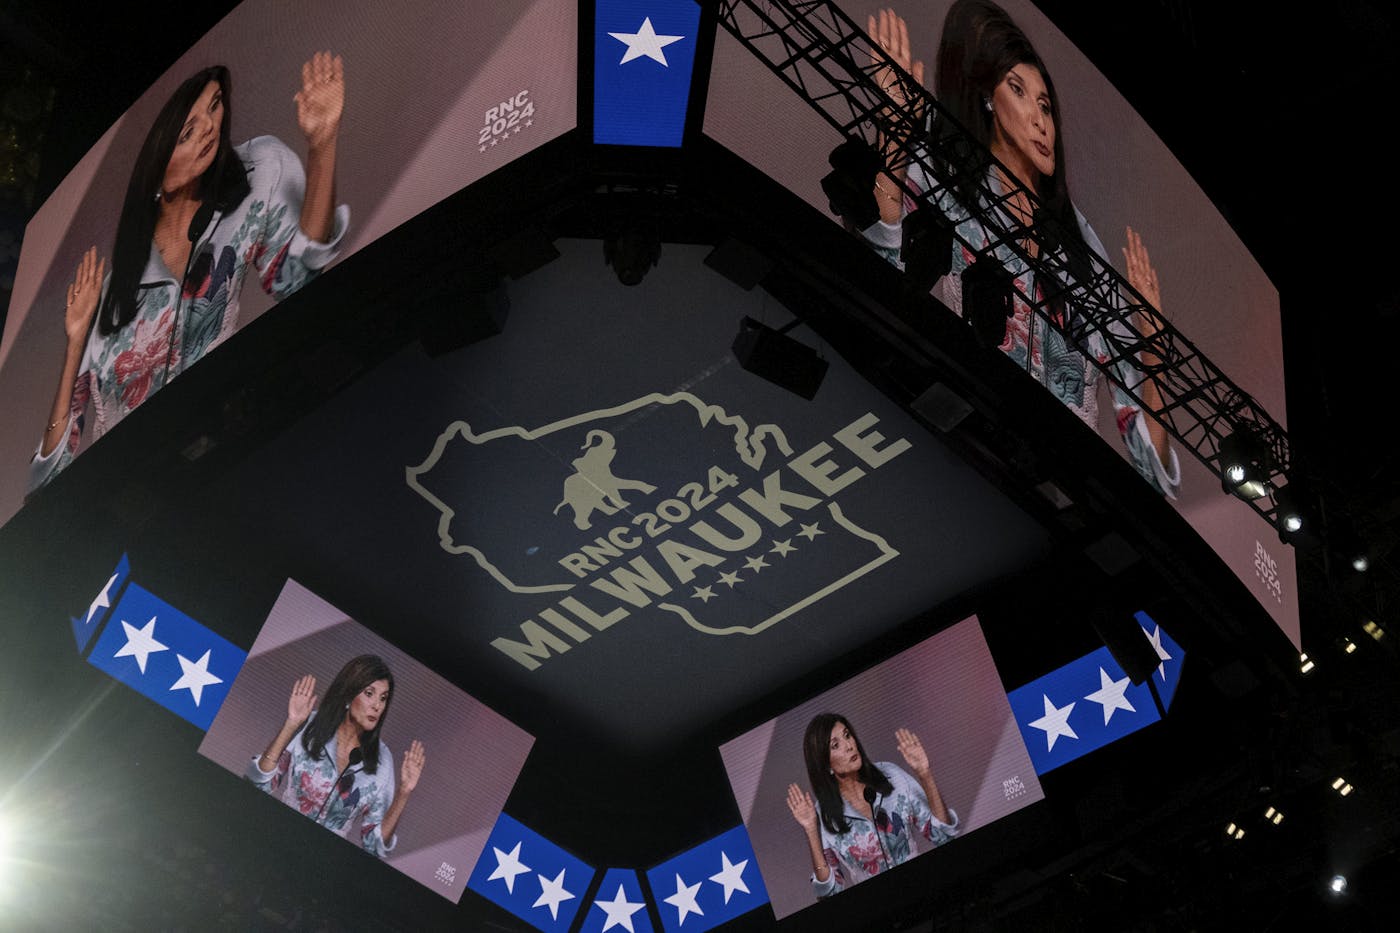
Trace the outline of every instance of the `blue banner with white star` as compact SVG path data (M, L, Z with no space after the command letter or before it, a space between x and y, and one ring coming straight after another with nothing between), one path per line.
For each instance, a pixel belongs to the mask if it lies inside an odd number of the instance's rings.
M246 658L246 652L133 582L127 586L87 661L91 664L202 729L207 730Z
M1185 651L1145 612L1139 610L1134 616L1156 651L1160 662L1153 675L1156 688L1164 710L1169 710L1180 682Z
M1043 774L1159 720L1156 704L1146 683L1133 686L1106 646L1008 693L1008 700L1037 774Z
M550 933L568 933L595 873L593 868L503 812L499 817L467 883L467 887L538 929Z
M751 843L744 827L738 826L648 870L647 876L665 933L695 933L712 929L769 902L769 897L758 870Z
M612 868L607 870L585 917L580 933L606 933L615 929L627 933L655 933L648 914L637 873L629 869Z
M82 653L107 617L114 600L118 597L130 574L128 557L123 553L117 566L104 585L91 602L83 616L70 619L71 626L78 652Z
M695 0L597 0L595 21L594 136L595 143L679 148L682 142L701 11Z

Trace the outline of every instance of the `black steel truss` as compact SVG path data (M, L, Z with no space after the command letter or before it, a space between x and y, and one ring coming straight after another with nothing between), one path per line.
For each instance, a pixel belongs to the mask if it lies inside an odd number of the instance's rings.
M1287 485L1291 462L1287 433L1252 397L1232 381L1113 268L1090 249L1064 244L1045 227L1020 220L1008 203L1019 195L1037 205L1034 191L993 185L988 169L1000 164L980 143L961 130L936 98L904 72L832 0L719 0L717 22L845 137L862 141L886 155L885 177L916 202L937 203L954 226L970 215L941 165L958 165L978 181L975 215L992 244L972 243L953 233L962 245L983 259L1001 246L1011 250L1020 269L1029 267L1042 285L1039 297L1012 285L1036 315L1080 348L1091 334L1100 337L1107 356L1084 354L1113 382L1156 418L1176 441L1219 476L1221 441L1235 431L1254 432L1269 453L1265 468L1270 494L1249 504L1269 523L1278 526L1275 492ZM920 165L930 189L916 192L904 178L908 166ZM1154 384L1162 402L1154 411L1144 403L1143 387ZM1051 313L1051 302L1062 299L1077 312L1064 318ZM925 132L930 117L946 129L934 135ZM1158 363L1143 363L1144 352L1156 357ZM1002 166L1002 176L1015 184L1014 176Z

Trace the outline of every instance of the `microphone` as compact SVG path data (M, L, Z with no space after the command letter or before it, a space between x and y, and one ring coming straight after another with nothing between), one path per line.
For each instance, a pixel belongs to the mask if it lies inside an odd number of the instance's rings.
M358 747L350 751L346 767L341 771L316 816L315 821L319 824L322 816L333 795L338 792L340 783L350 770L362 763L363 757L362 750Z
M872 813L872 822L875 829L875 834L887 871L891 866L891 862L880 835L880 824L879 817L880 811L875 805L880 796L876 790L869 786L864 786L863 796Z
M213 201L204 201L197 209L191 220L187 233L187 239L192 243L196 241L210 221L215 209Z

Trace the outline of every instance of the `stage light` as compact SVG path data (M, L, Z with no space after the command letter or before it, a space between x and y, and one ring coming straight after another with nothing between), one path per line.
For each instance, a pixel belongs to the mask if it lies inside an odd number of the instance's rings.
M740 329L732 345L732 353L744 369L778 386L809 400L813 399L823 379L829 364L825 359L820 358L815 350L786 335L786 331L798 324L801 320L795 320L781 329L775 330L745 316L740 323Z
M1268 493L1268 450L1252 428L1241 426L1219 443L1219 458L1222 487L1224 491L1247 501L1256 500Z
M1346 654L1352 654L1357 650L1357 646L1350 638L1344 637L1343 639L1344 643L1344 647L1343 649Z
M1343 797L1347 796L1354 790L1353 786L1343 778L1339 777L1330 786Z
M1227 836L1233 836L1237 829L1237 825L1233 822L1230 822L1226 828L1226 832Z
M604 257L607 264L613 267L620 283L626 286L635 286L643 280L650 269L658 264L661 251L660 235L655 224L646 221L634 220L625 224L620 232L604 240Z
M1245 834L1245 830L1242 828L1237 828L1234 837L1237 841L1242 840Z
M1273 806L1269 806L1266 810L1264 815L1266 820L1275 825L1279 825L1283 821L1284 815Z
M1310 672L1315 666L1314 662L1309 658L1308 653L1304 652L1300 654L1300 669L1301 673L1306 674Z
M821 187L828 199L830 211L858 230L864 230L881 218L874 194L876 175L885 168L885 161L871 145L861 140L852 138L839 145L829 154L828 161L834 170L820 180Z
M978 344L987 349L1000 347L1006 338L1007 323L1014 311L1012 286L1014 278L993 256L983 256L961 273L963 309L963 316L972 329Z
M1348 884L1347 879L1342 875L1338 874L1333 876L1328 885L1329 890L1335 895L1341 895L1346 892Z
M1376 641L1379 641L1385 636L1385 630L1372 620L1368 620L1362 626L1363 630Z
M1359 573L1365 573L1369 568L1369 559L1367 555L1363 553L1352 556L1351 563L1354 570Z
M942 211L925 205L907 215L902 222L901 257L905 267L905 283L910 291L921 294L929 291L939 279L949 274L951 270L954 241L953 227Z
M1289 484L1273 490L1273 500L1276 507L1276 518L1279 536L1283 543L1297 545L1303 543L1305 539L1310 542L1316 539L1315 530L1315 519L1316 511L1309 496L1301 486L1290 479Z

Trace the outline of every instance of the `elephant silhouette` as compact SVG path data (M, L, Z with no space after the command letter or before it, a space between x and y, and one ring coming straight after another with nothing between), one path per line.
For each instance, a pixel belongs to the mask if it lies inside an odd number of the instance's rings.
M641 481L619 478L613 474L611 465L616 454L614 437L606 431L595 429L587 433L582 455L571 462L576 471L567 477L563 484L563 498L553 511L556 516L566 504L573 510L575 527L587 531L591 526L591 517L594 510L610 516L629 504L622 499L622 490L629 489L648 494L655 491L656 486Z

